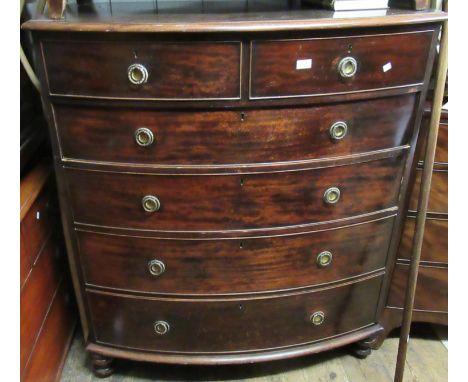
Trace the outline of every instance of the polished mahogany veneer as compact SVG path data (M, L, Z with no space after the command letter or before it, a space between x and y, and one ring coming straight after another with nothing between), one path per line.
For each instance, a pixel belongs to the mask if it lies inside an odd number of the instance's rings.
M241 46L240 42L168 42L142 41L136 42L83 40L79 41L70 40L68 41L43 41L42 46L49 89L50 93L68 96L87 96L113 98L180 99L236 99L240 97L240 76ZM147 81L139 86L128 81L128 68L135 63L142 65L147 69Z
M187 15L187 9L174 14L144 14L133 24L107 16L97 7L98 18L84 20L80 30L75 22L80 6L62 22L36 20L25 25L34 30L43 94L53 145L70 261L88 350L92 353L94 370L100 377L111 374L111 357L185 364L214 364L264 361L314 353L374 337L384 330L379 323L387 298L406 206L422 111L443 13L403 14L392 10L380 18L365 12L360 19L335 19L332 13L290 9L272 14L248 9L233 18L217 15Z
M269 238L209 240L175 240L121 236L109 236L105 234L82 231L77 232L80 251L87 285L148 293L188 294L223 294L271 291L304 287L342 280L385 268L389 242L395 218L388 218L372 222L305 234ZM149 268L152 261L162 262L164 269L161 274L153 274ZM321 261L324 256L330 256L330 261Z
M135 174L124 174L70 169L66 170L71 206L76 223L124 228L180 231L231 230L286 226L329 221L396 207L398 200L398 192L401 182L403 156L392 158L351 165L304 171L240 175L204 175L182 176ZM151 214L141 207L144 196L156 196L161 204L159 210ZM334 204L327 204L324 200L325 191L336 186L340 191L339 200Z
M323 106L240 111L184 112L124 109L118 108L93 108L74 105L58 105L54 108L55 119L60 138L63 157L67 159L85 159L89 161L107 161L125 163L185 165L256 163L309 160L391 149L410 144L411 120L415 106L415 94L403 96ZM142 127L149 129L154 136L152 144L142 147L135 144L135 133ZM338 121L347 124L344 136L338 140L332 136L331 129Z
M362 91L388 87L407 86L424 82L424 73L416 63L426 62L429 56L431 42L433 37L431 30L417 32L375 35L349 36L344 35L337 38L326 38L322 37L314 39L270 41L253 41L251 47L251 59L250 98L290 97ZM339 75L339 65L341 60L351 56L355 61L355 74L348 78ZM310 70L298 69L298 60L311 60ZM414 61L414 65L407 64Z
M94 318L97 342L142 350L154 350L190 353L215 352L237 352L262 350L303 344L355 330L372 324L375 320L375 308L379 295L382 277L375 277L364 281L316 291L310 293L292 294L252 299L216 300L187 300L135 297L96 292L88 292L87 296ZM167 335L157 335L153 326L158 322L168 322ZM312 316L318 312L323 313L323 322L318 325L311 323ZM120 322L116 326L116 316ZM364 299L367 304L360 304Z

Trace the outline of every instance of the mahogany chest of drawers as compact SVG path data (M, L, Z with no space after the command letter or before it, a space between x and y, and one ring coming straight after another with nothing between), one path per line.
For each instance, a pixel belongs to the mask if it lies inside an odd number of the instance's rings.
M444 14L389 11L389 16L339 20L328 12L304 12L300 11L262 15L246 13L242 17L153 15L152 22L96 19L86 21L66 17L63 21L34 20L24 26L33 30L46 112L48 116L70 262L88 350L92 353L96 373L110 375L112 357L158 362L204 364L256 362L309 354L377 336L382 330L379 320L384 308L408 199L408 188L427 85L436 50L437 37Z

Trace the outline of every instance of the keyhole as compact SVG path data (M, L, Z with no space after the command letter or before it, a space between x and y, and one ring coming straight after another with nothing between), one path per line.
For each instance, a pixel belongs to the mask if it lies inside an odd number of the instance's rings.
M246 115L244 112L241 112L240 115L240 119L243 123L244 119L245 121Z
M240 185L241 187L244 186L244 180L242 177L240 180Z
M352 44L349 44L348 47L348 53L351 53L353 48Z
M136 60L138 58L137 51L133 51L134 57Z
M239 244L239 248L242 249L243 249L243 242L240 242Z

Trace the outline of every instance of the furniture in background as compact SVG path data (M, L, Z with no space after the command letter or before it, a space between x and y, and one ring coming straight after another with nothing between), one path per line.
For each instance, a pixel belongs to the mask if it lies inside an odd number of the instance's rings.
M21 180L20 197L21 202L20 223L21 250L20 255L20 306L21 310L20 329L20 355L21 381L58 381L72 337L77 319L74 303L73 293L69 279L58 211L52 164L47 160L42 158L31 170L24 174Z
M413 316L413 321L427 322L444 325L448 325L448 111L443 110L440 123L428 211L426 222L424 237ZM391 330L401 325L404 296L415 225L415 220L422 168L424 164L421 160L425 145L425 134L423 134L418 144L418 161L412 186L412 192L407 215L404 225L404 230L394 270L386 309L384 311L381 322L385 329L376 346L378 347ZM428 102L425 111L425 117L423 121L423 127L427 129L431 108Z
M358 342L359 355L385 331L380 322L385 307L403 224L419 128L443 13L390 10L385 17L362 13L358 18L333 18L333 12L285 8L283 12L253 11L235 15L220 13L201 14L187 9L163 15L134 7L124 13L102 6L76 7L60 23L37 17L22 26L33 32L40 80L53 149L68 254L86 342L97 376L112 374L112 357L181 364L214 364L264 361L309 354Z

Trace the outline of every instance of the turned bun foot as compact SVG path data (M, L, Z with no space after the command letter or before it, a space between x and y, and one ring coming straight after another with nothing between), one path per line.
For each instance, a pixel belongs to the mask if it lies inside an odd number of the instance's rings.
M351 351L353 355L360 359L364 359L371 354L373 347L374 349L377 342L378 342L379 336L373 336L353 344L351 347Z
M94 375L100 378L104 378L110 376L114 371L112 364L113 362L113 358L107 357L100 354L95 353L91 353L91 357Z

